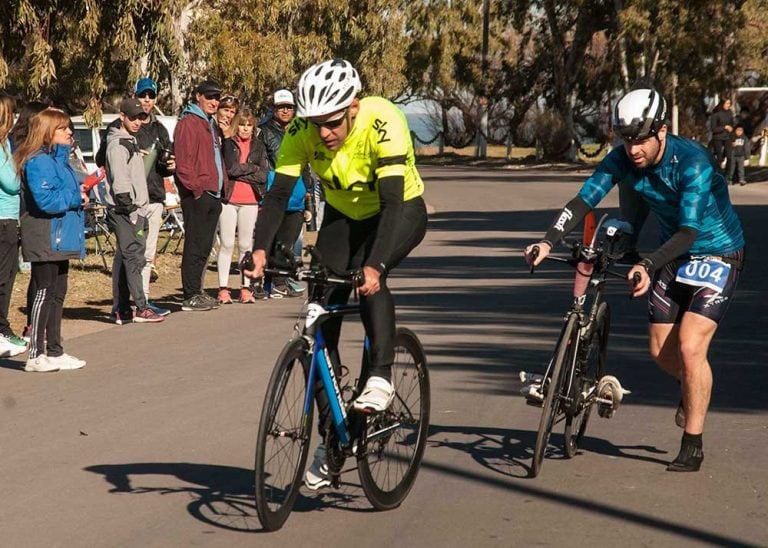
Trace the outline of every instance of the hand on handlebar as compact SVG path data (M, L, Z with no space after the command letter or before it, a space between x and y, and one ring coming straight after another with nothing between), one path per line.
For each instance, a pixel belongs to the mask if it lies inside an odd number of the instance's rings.
M244 276L253 280L262 278L267 261L265 250L258 249L260 250L254 250L250 255L250 261L247 261L248 255L243 259L242 266Z
M533 267L537 266L542 263L549 254L551 250L551 247L549 243L543 241L527 246L524 251L524 255L527 263Z
M627 274L627 278L632 288L631 293L631 297L634 298L642 296L649 290L651 281L648 273L644 266L638 264L633 266Z
M380 275L379 271L372 267L368 266L363 266L362 271L364 278L363 284L358 289L358 294L365 296L371 296L378 292L381 288L380 281Z

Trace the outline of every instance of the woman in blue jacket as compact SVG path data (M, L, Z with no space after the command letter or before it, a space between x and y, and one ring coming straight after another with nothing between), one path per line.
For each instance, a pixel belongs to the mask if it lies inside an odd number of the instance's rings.
M64 301L67 289L69 260L84 258L84 218L83 207L87 200L69 163L72 135L69 116L61 110L48 108L31 119L27 137L16 149L14 161L22 180L21 231L22 253L25 260L32 263L31 273L35 291L31 314L32 326L29 354L25 370L35 372L78 369L85 366L86 362L64 353L61 341L61 325Z
M0 92L0 357L8 357L17 355L26 351L26 341L15 335L8 321L8 315L13 287L18 269L18 225L20 201L20 182L13 161L11 146L8 136L14 122L15 100L11 97Z

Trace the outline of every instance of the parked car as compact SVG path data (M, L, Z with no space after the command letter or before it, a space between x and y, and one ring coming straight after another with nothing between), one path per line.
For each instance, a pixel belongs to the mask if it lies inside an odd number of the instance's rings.
M78 144L89 173L91 173L97 169L95 162L95 155L99 148L101 141L105 138L107 126L120 116L117 114L103 114L100 127L96 128L89 128L86 124L82 116L76 116L72 117L72 121L74 128L74 133L73 138ZM178 117L160 115L156 117L167 129L171 138L173 138L174 130L178 121Z

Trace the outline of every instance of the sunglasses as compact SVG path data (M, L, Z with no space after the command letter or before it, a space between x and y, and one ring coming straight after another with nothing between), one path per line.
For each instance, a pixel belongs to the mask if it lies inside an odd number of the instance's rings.
M213 100L220 101L222 96L218 93L205 93L203 94L206 100Z
M128 120L132 121L138 121L136 120L144 121L147 119L148 115L146 113L142 113L134 116L128 116Z
M296 108L292 105L278 105L274 108L277 110L293 110Z
M332 130L337 128L343 124L346 118L347 109L345 109L339 117L335 119L330 120L323 122L309 121L318 129L324 128Z
M156 99L156 93L151 91L145 91L137 95L137 98L143 99L147 98L152 99Z

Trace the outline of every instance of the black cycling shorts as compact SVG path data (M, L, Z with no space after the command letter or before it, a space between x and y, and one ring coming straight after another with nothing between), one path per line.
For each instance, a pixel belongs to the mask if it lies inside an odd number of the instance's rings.
M681 258L674 260L655 272L650 289L648 305L649 322L659 324L680 323L685 312L692 312L710 319L717 323L723 318L730 302L742 269L745 255L743 249L735 253L721 256L724 261L730 264L731 268L722 291L718 291L708 287L698 287L689 285L676 281L677 272L680 266L688 262L689 258Z

